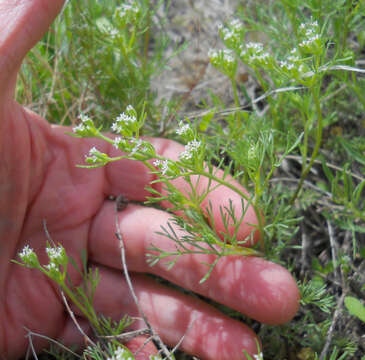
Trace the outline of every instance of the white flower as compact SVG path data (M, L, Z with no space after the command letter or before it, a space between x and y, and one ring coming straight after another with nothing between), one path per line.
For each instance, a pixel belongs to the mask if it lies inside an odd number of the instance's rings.
M61 246L55 248L51 247L47 247L46 250L48 257L52 260L58 259L62 257L62 250L63 250Z
M235 60L233 51L225 49L225 51L224 49L222 53L223 57L223 60L226 62L230 63L234 63Z
M45 266L49 271L58 272L59 272L59 267L53 262L49 263L49 264Z
M117 12L120 18L127 17L133 17L137 15L139 13L140 9L137 3L135 2L136 3L128 4L123 4L116 9Z
M193 140L186 145L184 150L179 156L180 159L183 160L188 160L192 158L194 153L196 153L199 149L201 145L201 142L196 140Z
M135 145L131 151L131 155L135 154L140 148L142 144L143 143L141 139L132 139L132 141Z
M123 141L121 137L117 137L114 139L113 146L118 149L119 149L119 147L122 143Z
M317 34L314 35L306 40L303 40L299 45L300 47L304 47L309 46L314 42L320 38L321 37Z
M76 133L81 132L86 130L86 127L82 124L80 124L76 126L72 129L74 133Z
M222 50L218 50L210 49L208 53L208 55L212 61L221 61L229 63L234 63L235 60L233 51L226 49Z
M89 150L89 154L92 156L99 154L99 152L96 148L95 146L93 147Z
M237 19L233 19L229 24L229 26L235 30L236 31L241 31L243 29L243 25L241 21Z
M270 56L268 52L263 53L253 54L253 55L249 57L249 60L253 62L253 61L266 62Z
M116 121L119 122L128 123L132 123L136 122L136 118L135 116L131 116L124 113L122 113L117 117Z
M259 52L263 51L263 45L262 43L254 42L250 42L246 44L246 48L249 49L251 49Z
M317 28L318 26L318 22L316 21L312 21L314 22L304 23L300 24L299 28L301 29L299 30L305 30L307 28Z
M73 132L78 134L81 135L86 132L93 128L94 126L94 124L90 117L86 115L82 114L78 117L81 121L81 123L73 128Z
M285 68L287 70L292 70L294 68L294 64L291 62L286 61L284 60L285 61L280 61L279 64L281 68Z
M123 359L125 355L125 349L121 348L123 347L118 347L116 351L115 349L114 355L112 357L108 357L107 360L123 360ZM131 357L129 357L124 360L133 360L133 358Z
M253 355L254 359L255 360L263 360L263 354L261 351L259 354Z
M234 32L226 28L225 27L222 31L223 35L223 40L226 41L233 38L235 36Z
M82 123L85 123L92 120L91 119L88 115L83 114L79 114L81 115L79 116Z
M86 158L90 159L94 163L98 161L98 159L97 155L101 153L95 148L97 147L94 147L90 149L88 155L86 155Z
M168 160L155 160L153 163L153 165L160 169L161 169L162 175L165 175L169 168L168 167Z
M190 130L190 128L189 124L183 124L183 122L179 122L179 127L176 131L176 134L181 135L185 134L186 133Z
M120 133L123 129L125 127L127 127L137 122L136 116L132 115L129 115L123 112L117 117L115 122L112 124L111 129L116 132ZM128 104L127 111L131 111L135 109L129 105Z
M19 253L19 257L22 259L26 258L33 254L34 253L33 249L28 246L30 245L25 245L21 252Z

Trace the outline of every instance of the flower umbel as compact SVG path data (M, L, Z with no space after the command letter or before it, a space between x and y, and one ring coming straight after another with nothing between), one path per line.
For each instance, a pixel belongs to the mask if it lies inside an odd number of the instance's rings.
M196 154L199 150L201 146L201 142L196 140L193 140L186 145L184 150L179 156L180 160L191 160Z
M157 160L153 162L153 165L160 169L163 176L164 175L167 173L167 172L169 168L168 160Z
M138 128L138 123L135 110L134 109L131 105L128 105L125 112L123 112L118 116L113 124L112 123L111 129L115 132L121 134L125 136L131 136Z
M76 126L72 129L75 135L79 137L92 137L96 135L98 130L97 130L93 121L88 115L81 114L79 118L81 120L80 124Z
M237 50L242 42L242 40L244 36L244 27L241 21L237 19L234 19L227 24L227 27L220 26L219 29L220 35L225 45L229 48L235 50Z
M301 36L302 40L299 44L300 49L306 53L318 55L322 54L324 49L322 40L320 34L320 29L319 25L317 21L314 21L306 23L302 23L299 28L299 32Z
M32 248L27 245L25 245L21 252L18 254L21 260L26 267L30 267L31 268L36 267L40 267L40 266L37 255L36 254Z
M107 360L133 360L133 358L130 353L130 352L123 348L119 346L114 352L114 354L110 357L107 358Z
M131 1L133 2L126 3L116 8L115 12L115 16L117 17L121 24L121 26L123 26L127 24L131 24L136 22L140 15L141 11L140 5L135 1Z
M30 245L25 245L21 252L20 251L19 256L23 261L23 259L28 257L34 254L34 253L33 249L28 246Z
M99 151L95 146L90 149L88 154L86 155L85 156L85 161L95 167L104 165L109 162L110 159L108 155Z
M189 124L184 124L183 122L179 122L179 127L176 131L176 134L181 135L186 134L190 129L191 131Z
M245 46L241 45L240 50L240 56L244 62L251 66L259 66L266 67L273 63L273 59L272 55L268 52L264 50L264 47L262 43L254 42L248 42Z
M254 359L255 360L263 360L263 354L261 351L259 354L253 355Z
M47 247L46 250L47 254L51 261L52 260L57 260L61 258L63 254L62 253L62 247Z
M231 50L226 49L222 50L215 50L211 49L208 54L211 64L224 74L228 76L231 80L235 76L237 68L237 60L233 51Z

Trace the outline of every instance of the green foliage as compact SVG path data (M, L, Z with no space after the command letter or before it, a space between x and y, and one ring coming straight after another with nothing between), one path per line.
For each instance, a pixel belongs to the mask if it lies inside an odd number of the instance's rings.
M310 304L314 305L320 308L321 312L330 313L333 309L335 304L333 298L333 296L329 295L325 285L319 282L311 281L305 284L301 284L300 288L301 292L301 302L303 306Z
M362 321L365 322L365 308L363 304L358 299L351 296L347 296L344 301L347 308L351 315L353 315L357 317Z
M162 70L164 63L164 50L168 44L161 28L162 24L153 23L154 14L162 3L145 0L133 1L133 11L128 8L129 4L114 0L108 1L80 0L82 1L69 1L62 14L55 22L52 29L32 51L23 65L17 88L17 95L19 102L28 104L37 112L47 116L50 122L66 124L75 124L80 112L95 118L99 125L109 127L111 119L120 113L120 109L131 103L139 112L147 104L146 112L153 120L155 113L154 95L150 88L150 78ZM150 37L152 27L159 28L159 36L153 38L153 51L151 51Z

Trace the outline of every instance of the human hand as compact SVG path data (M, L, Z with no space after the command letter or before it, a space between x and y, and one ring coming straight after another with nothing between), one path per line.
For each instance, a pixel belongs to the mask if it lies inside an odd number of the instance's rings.
M26 53L39 40L63 5L63 0L1 0L0 5L0 271L0 357L14 359L24 354L28 344L24 327L62 342L66 345L76 344L83 345L84 340L69 318L57 289L40 272L21 267L10 262L25 245L32 247L42 262L46 264L44 219L53 240L63 245L69 255L80 264L80 255L83 249L87 249L89 265L100 269L101 279L95 298L95 308L99 312L117 319L125 314L139 316L121 271L120 250L115 235L115 215L114 204L106 199L108 195L124 194L130 199L142 201L148 194L144 187L154 178L141 163L125 160L94 170L79 169L74 165L83 163L86 152L94 145L101 151L114 155L116 150L96 139L76 139L64 134L71 129L50 125L43 119L16 103L13 99L17 71ZM212 262L212 258L201 255L183 256L169 272L162 262L151 268L146 263L147 249L152 243L163 249L172 246L167 239L155 234L170 217L167 212L131 204L120 215L120 226L125 242L128 267L132 275L133 284L143 310L156 331L167 344L174 345L185 334L182 349L203 359L241 359L243 347L250 354L256 354L255 334L245 325L221 314L215 309L198 300L164 287L142 274L149 272L224 304L262 322L280 324L290 320L299 307L299 295L295 282L286 270L261 258L245 257L228 257L221 259L206 282L199 284L207 268L201 262ZM215 211L217 231L221 231L219 208L230 200L240 205L240 199L228 189L220 187L208 195ZM158 153L174 158L183 150L182 146L169 140L152 139ZM240 230L243 239L254 229L249 225L258 221L250 209ZM47 341L40 338L33 338L37 352L47 346ZM80 274L70 268L70 276L75 285L81 282ZM138 355L144 360L155 350L150 346ZM92 331L80 313L78 320L87 333ZM131 346L135 348L142 340L137 338ZM143 325L137 321L133 325L137 327Z

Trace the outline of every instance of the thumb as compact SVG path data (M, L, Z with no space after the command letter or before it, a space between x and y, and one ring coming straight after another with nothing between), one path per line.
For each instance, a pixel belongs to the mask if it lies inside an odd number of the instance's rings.
M44 34L62 7L64 0L0 0L0 82L1 86L0 95L4 96L3 90L11 96L15 83L16 75L23 59L28 52Z

